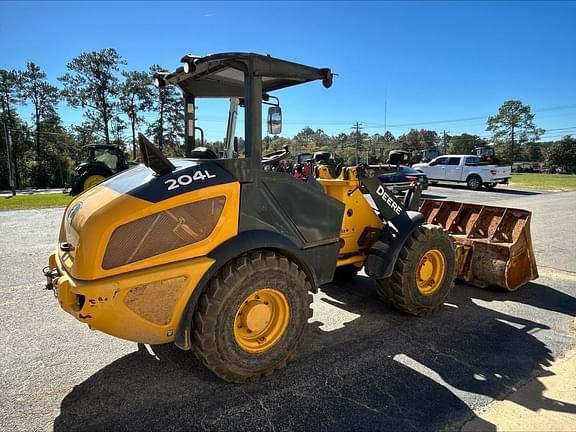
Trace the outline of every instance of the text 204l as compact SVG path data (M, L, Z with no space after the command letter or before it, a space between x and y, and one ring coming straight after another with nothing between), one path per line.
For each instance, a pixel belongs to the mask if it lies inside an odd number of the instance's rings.
M216 177L216 175L210 174L208 170L200 171L200 170L191 175L185 174L178 177L174 179L169 179L164 182L167 186L168 184L167 190L172 190L176 189L180 187L189 185L194 182L199 181L204 181Z

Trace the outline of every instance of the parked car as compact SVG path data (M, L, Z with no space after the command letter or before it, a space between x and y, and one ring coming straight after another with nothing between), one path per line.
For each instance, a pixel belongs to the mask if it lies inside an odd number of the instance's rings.
M429 163L416 164L412 167L427 175L431 182L459 182L466 183L468 187L473 190L478 190L483 186L487 188L493 188L498 184L507 184L511 176L511 170L510 166L499 166L492 164L482 162L478 156L464 155L447 155L436 158Z
M408 190L412 182L415 181L420 184L421 190L428 190L429 183L427 175L411 167L402 165L399 166L386 164L379 167L378 170L378 178L389 188L395 193Z

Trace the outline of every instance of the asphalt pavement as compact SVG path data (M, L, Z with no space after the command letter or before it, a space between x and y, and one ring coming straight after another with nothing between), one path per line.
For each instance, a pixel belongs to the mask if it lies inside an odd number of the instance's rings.
M344 285L327 284L315 296L310 329L300 356L286 368L260 383L238 385L223 383L203 367L194 356L171 345L151 346L139 345L94 332L61 310L50 291L44 291L41 270L56 240L62 209L0 212L0 263L5 273L0 282L0 336L4 342L0 351L0 430L15 431L42 430L359 430L458 430L473 420L480 430L496 430L497 424L478 416L478 412L492 401L505 399L535 378L550 375L549 366L576 346L576 335L572 320L576 313L576 265L572 248L575 240L573 227L576 193L546 193L504 191L470 192L463 188L431 188L427 196L533 210L532 233L541 277L515 293L479 289L459 284L441 313L429 318L414 318L400 313L378 301L372 281L363 275ZM551 404L543 389L536 389L530 400L530 409L556 409L576 415L575 405Z

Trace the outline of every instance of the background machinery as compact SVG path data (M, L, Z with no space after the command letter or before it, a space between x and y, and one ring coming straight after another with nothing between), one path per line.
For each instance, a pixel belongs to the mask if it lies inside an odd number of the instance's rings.
M321 164L316 178L298 179L289 174L262 168L288 156L288 149L261 156L262 104L270 105L268 92L316 80L330 88L333 78L330 69L320 69L256 54L226 53L202 57L184 56L182 68L156 76L156 85L178 85L184 94L187 143L194 143L194 110L197 98L225 97L244 109L245 158L218 159L213 152L199 152L200 159L168 159L142 135L138 138L144 164L121 173L76 197L65 210L58 245L44 272L63 309L92 328L138 343L158 344L172 342L184 350L193 350L199 359L218 376L231 382L242 382L264 376L280 368L295 356L311 315L311 294L322 284L354 276L361 267L375 280L379 295L399 309L422 317L438 310L451 291L456 273L455 242L444 228L427 223L423 214L407 209L419 207L419 188L411 189L402 203L387 189L369 167L343 167L337 174ZM270 108L268 126L278 133L281 122L278 103ZM362 186L370 193L372 204L361 191ZM228 130L230 144L235 132Z
M76 167L70 193L73 196L77 195L86 190L100 183L114 174L129 168L129 164L125 154L120 147L112 145L92 144L84 147L84 161Z

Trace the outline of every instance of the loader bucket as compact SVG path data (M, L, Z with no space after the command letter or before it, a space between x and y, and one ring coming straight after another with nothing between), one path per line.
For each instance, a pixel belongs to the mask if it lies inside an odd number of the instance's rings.
M456 242L456 251L458 278L477 287L497 286L513 291L538 277L537 268L531 240L530 227L531 212L519 209L471 204L449 201L422 200L419 211L425 216L428 223L442 226L452 234Z

